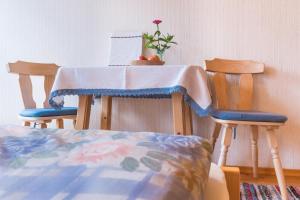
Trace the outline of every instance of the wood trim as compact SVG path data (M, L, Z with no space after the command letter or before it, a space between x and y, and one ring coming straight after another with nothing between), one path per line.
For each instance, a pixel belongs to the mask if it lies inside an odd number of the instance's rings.
M264 71L264 64L259 62L244 60L232 60L216 58L212 60L208 60L204 61L206 62L205 70L211 72L217 72L231 74L248 74L263 73Z
M259 176L276 176L274 168L258 168L258 172ZM299 177L300 179L300 169L283 169L283 172L284 176L291 177ZM252 167L244 166L237 166L240 170L241 174L250 175L252 175Z
M230 199L231 200L240 200L240 172L239 168L235 167L223 167L221 168L224 173L226 181L226 183Z

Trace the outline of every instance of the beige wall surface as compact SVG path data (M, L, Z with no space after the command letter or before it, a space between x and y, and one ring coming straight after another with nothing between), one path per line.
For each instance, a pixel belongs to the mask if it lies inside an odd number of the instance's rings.
M153 31L152 19L158 17L163 19L162 30L176 35L176 41L180 44L166 53L167 64L203 64L203 60L215 57L222 57L236 59L250 59L263 62L267 65L266 74L255 76L255 108L267 111L272 111L286 114L289 118L287 125L279 130L279 140L283 164L285 168L300 168L300 126L298 119L300 108L300 0L294 0L119 0L0 0L0 124L12 123L17 124L21 123L16 116L22 105L21 99L16 76L7 74L5 64L10 61L22 60L45 62L53 62L63 66L98 66L105 65L108 61L109 33L117 31L141 31L148 32ZM116 130L155 131L170 133L172 129L170 100L134 100L114 99L112 128ZM250 165L250 143L247 128L240 128L238 132L238 137L234 141L229 153L229 164ZM259 163L263 166L272 166L271 158L267 148L265 136L261 134L259 143L260 151ZM194 118L195 133L207 138L211 130L211 122L206 118L198 119ZM91 127L98 128L99 116L99 107L97 101L93 109ZM41 102L44 95L39 92L42 88L41 81L35 78L34 82L40 85L34 91L35 98ZM67 98L69 104L76 104L76 98ZM220 153L217 148L214 158Z

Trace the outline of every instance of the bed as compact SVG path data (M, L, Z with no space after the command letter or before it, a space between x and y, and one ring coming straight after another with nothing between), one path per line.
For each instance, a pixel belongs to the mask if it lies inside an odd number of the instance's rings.
M32 200L39 199L50 199L54 200L67 199L158 199L177 199L208 200L218 199L223 200L239 198L239 174L237 169L231 168L218 168L215 164L211 164L211 156L212 150L210 145L206 140L196 136L177 136L155 133L106 131L92 130L81 131L60 129L34 129L17 126L0 126L0 199L28 199Z
M240 198L240 173L239 168L235 167L224 167L220 168L220 167L213 163L212 162L210 170L208 182L206 188L205 195L205 199L208 200L239 200Z

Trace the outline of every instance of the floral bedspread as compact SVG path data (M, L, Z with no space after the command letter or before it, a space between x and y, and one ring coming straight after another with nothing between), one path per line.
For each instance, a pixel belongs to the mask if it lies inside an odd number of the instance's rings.
M174 200L178 199L182 200L191 199L203 200L203 195L209 172L211 157L211 145L205 140L196 136L185 137L154 133L104 131L94 130L83 131L50 129L34 129L17 126L1 126L0 131L0 199L31 200L93 199L97 200L116 199L138 199L142 200L151 199L155 200L166 199Z

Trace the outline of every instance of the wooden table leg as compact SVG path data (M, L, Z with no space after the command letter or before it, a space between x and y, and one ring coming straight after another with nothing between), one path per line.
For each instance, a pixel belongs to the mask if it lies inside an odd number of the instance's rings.
M32 124L28 121L24 121L23 124L23 126L30 126Z
M178 93L174 93L173 95L172 93L172 100L173 118L173 126L174 134L180 135L184 135L185 129L185 124L184 103L182 94Z
M185 103L184 102L185 107L184 105L185 121L185 134L188 135L192 135L193 133L192 117L192 115L191 108Z
M110 130L111 128L111 121L112 103L112 97L110 96L102 96L101 99L101 113L100 129L106 130Z
M92 99L92 95L82 95L84 96L79 96L79 104L77 113L76 124L75 129L79 130L88 129L89 127L90 114L91 108Z
M64 120L62 119L56 119L56 128L61 129L65 128L64 127Z
M45 123L41 123L40 126L41 124L41 129L43 129L47 128L47 124Z

